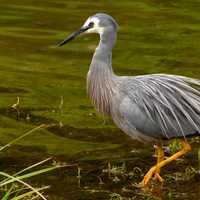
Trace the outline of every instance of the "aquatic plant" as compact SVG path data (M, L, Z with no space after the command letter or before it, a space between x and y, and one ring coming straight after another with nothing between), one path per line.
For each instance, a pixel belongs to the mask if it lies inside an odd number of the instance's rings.
M28 197L32 199L40 199L47 200L43 194L40 192L42 191L49 188L51 186L43 186L39 188L36 188L32 186L28 183L23 180L26 179L30 179L31 177L39 175L53 170L62 167L64 167L58 164L51 165L38 170L37 171L36 167L40 166L48 161L52 160L52 158L48 158L44 160L43 160L32 165L24 169L19 171L16 173L12 175L2 171L0 171L0 177L4 177L0 180L0 193L2 193L2 195L1 200L14 200L27 199ZM38 126L18 137L0 148L0 152L4 150L21 139L39 129L46 126L43 124L39 126Z

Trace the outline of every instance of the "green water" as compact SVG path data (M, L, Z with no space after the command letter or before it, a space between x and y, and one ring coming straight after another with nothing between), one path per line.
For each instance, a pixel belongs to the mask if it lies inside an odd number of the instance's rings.
M49 192L49 199L111 199L109 195L116 192L125 198L132 197L139 199L152 199L156 197L145 195L139 190L134 188L128 192L123 192L123 187L128 185L127 177L120 177L120 183L116 183L106 175L101 173L107 166L108 161L115 165L120 165L125 162L129 172L135 167L140 167L143 175L156 159L152 157L153 149L151 145L145 146L131 140L119 130L109 121L103 119L96 114L86 95L85 81L92 54L98 41L98 35L89 35L80 37L68 45L61 48L56 47L56 44L81 26L87 17L98 12L105 12L113 15L120 25L117 44L113 51L113 64L115 72L120 75L131 75L155 73L168 73L185 75L200 78L200 0L181 0L177 1L167 0L152 0L98 1L86 0L82 1L54 0L0 0L0 91L1 95L0 102L0 144L5 144L27 131L43 123L50 124L54 123L58 125L47 129L42 129L21 140L0 155L3 168L10 168L11 171L15 171L48 156L54 156L56 160L72 163L79 163L83 171L80 188L78 187L76 169L62 170L41 178L40 182L53 185ZM181 179L175 180L177 169L184 177L185 169L189 167L197 168L198 162L197 155L198 141L194 141L194 152L181 161L175 162L162 173L167 180L164 186L162 199L198 199L200 195L199 177L194 176L189 180ZM16 102L18 96L20 99L18 111L9 108ZM137 182L141 179L142 175L138 175L130 181ZM99 186L99 177L103 179L104 185Z

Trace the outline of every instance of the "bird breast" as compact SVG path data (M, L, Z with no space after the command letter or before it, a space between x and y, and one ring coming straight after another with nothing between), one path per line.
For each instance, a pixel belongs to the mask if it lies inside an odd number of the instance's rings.
M115 90L115 85L114 80L112 74L108 69L106 70L103 69L103 67L95 67L97 68L90 69L87 76L87 92L96 110L101 114L109 116L111 115L111 111L112 101Z

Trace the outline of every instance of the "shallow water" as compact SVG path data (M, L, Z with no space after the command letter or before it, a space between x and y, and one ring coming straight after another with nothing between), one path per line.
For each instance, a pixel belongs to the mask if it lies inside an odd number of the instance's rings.
M47 0L8 0L0 0L0 46L0 91L1 95L0 102L0 144L4 145L28 130L43 123L48 124L57 124L55 126L40 130L24 138L8 149L0 153L1 168L11 173L15 172L51 155L56 162L76 163L81 169L81 178L77 179L77 167L65 168L31 179L34 185L52 185L51 189L46 192L50 200L79 199L120 199L119 195L125 199L200 199L200 185L197 152L199 148L199 139L190 140L195 150L184 158L163 169L162 174L166 180L162 188L156 186L146 193L134 185L141 180L143 175L155 162L152 145L144 145L130 139L113 125L111 121L103 119L97 115L86 96L85 85L85 79L91 57L97 43L98 36L85 36L78 38L67 46L59 48L55 45L72 32L80 27L87 17L97 12L105 12L114 16L120 25L117 44L113 51L113 65L116 73L122 75L126 74L131 75L154 73L163 73L180 74L200 78L200 27L199 0L168 1L156 0L142 0L117 2L112 0L95 2L90 0L81 1ZM10 106L17 102L17 96L20 100L18 110L13 110ZM108 165L112 173L108 175Z

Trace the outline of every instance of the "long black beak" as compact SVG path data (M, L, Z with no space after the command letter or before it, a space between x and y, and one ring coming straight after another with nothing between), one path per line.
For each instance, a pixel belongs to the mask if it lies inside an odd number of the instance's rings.
M70 41L74 39L79 35L82 33L83 33L89 29L93 27L91 25L87 25L89 26L83 27L78 31L75 32L70 35L64 40L58 44L58 46L62 46L69 42Z

